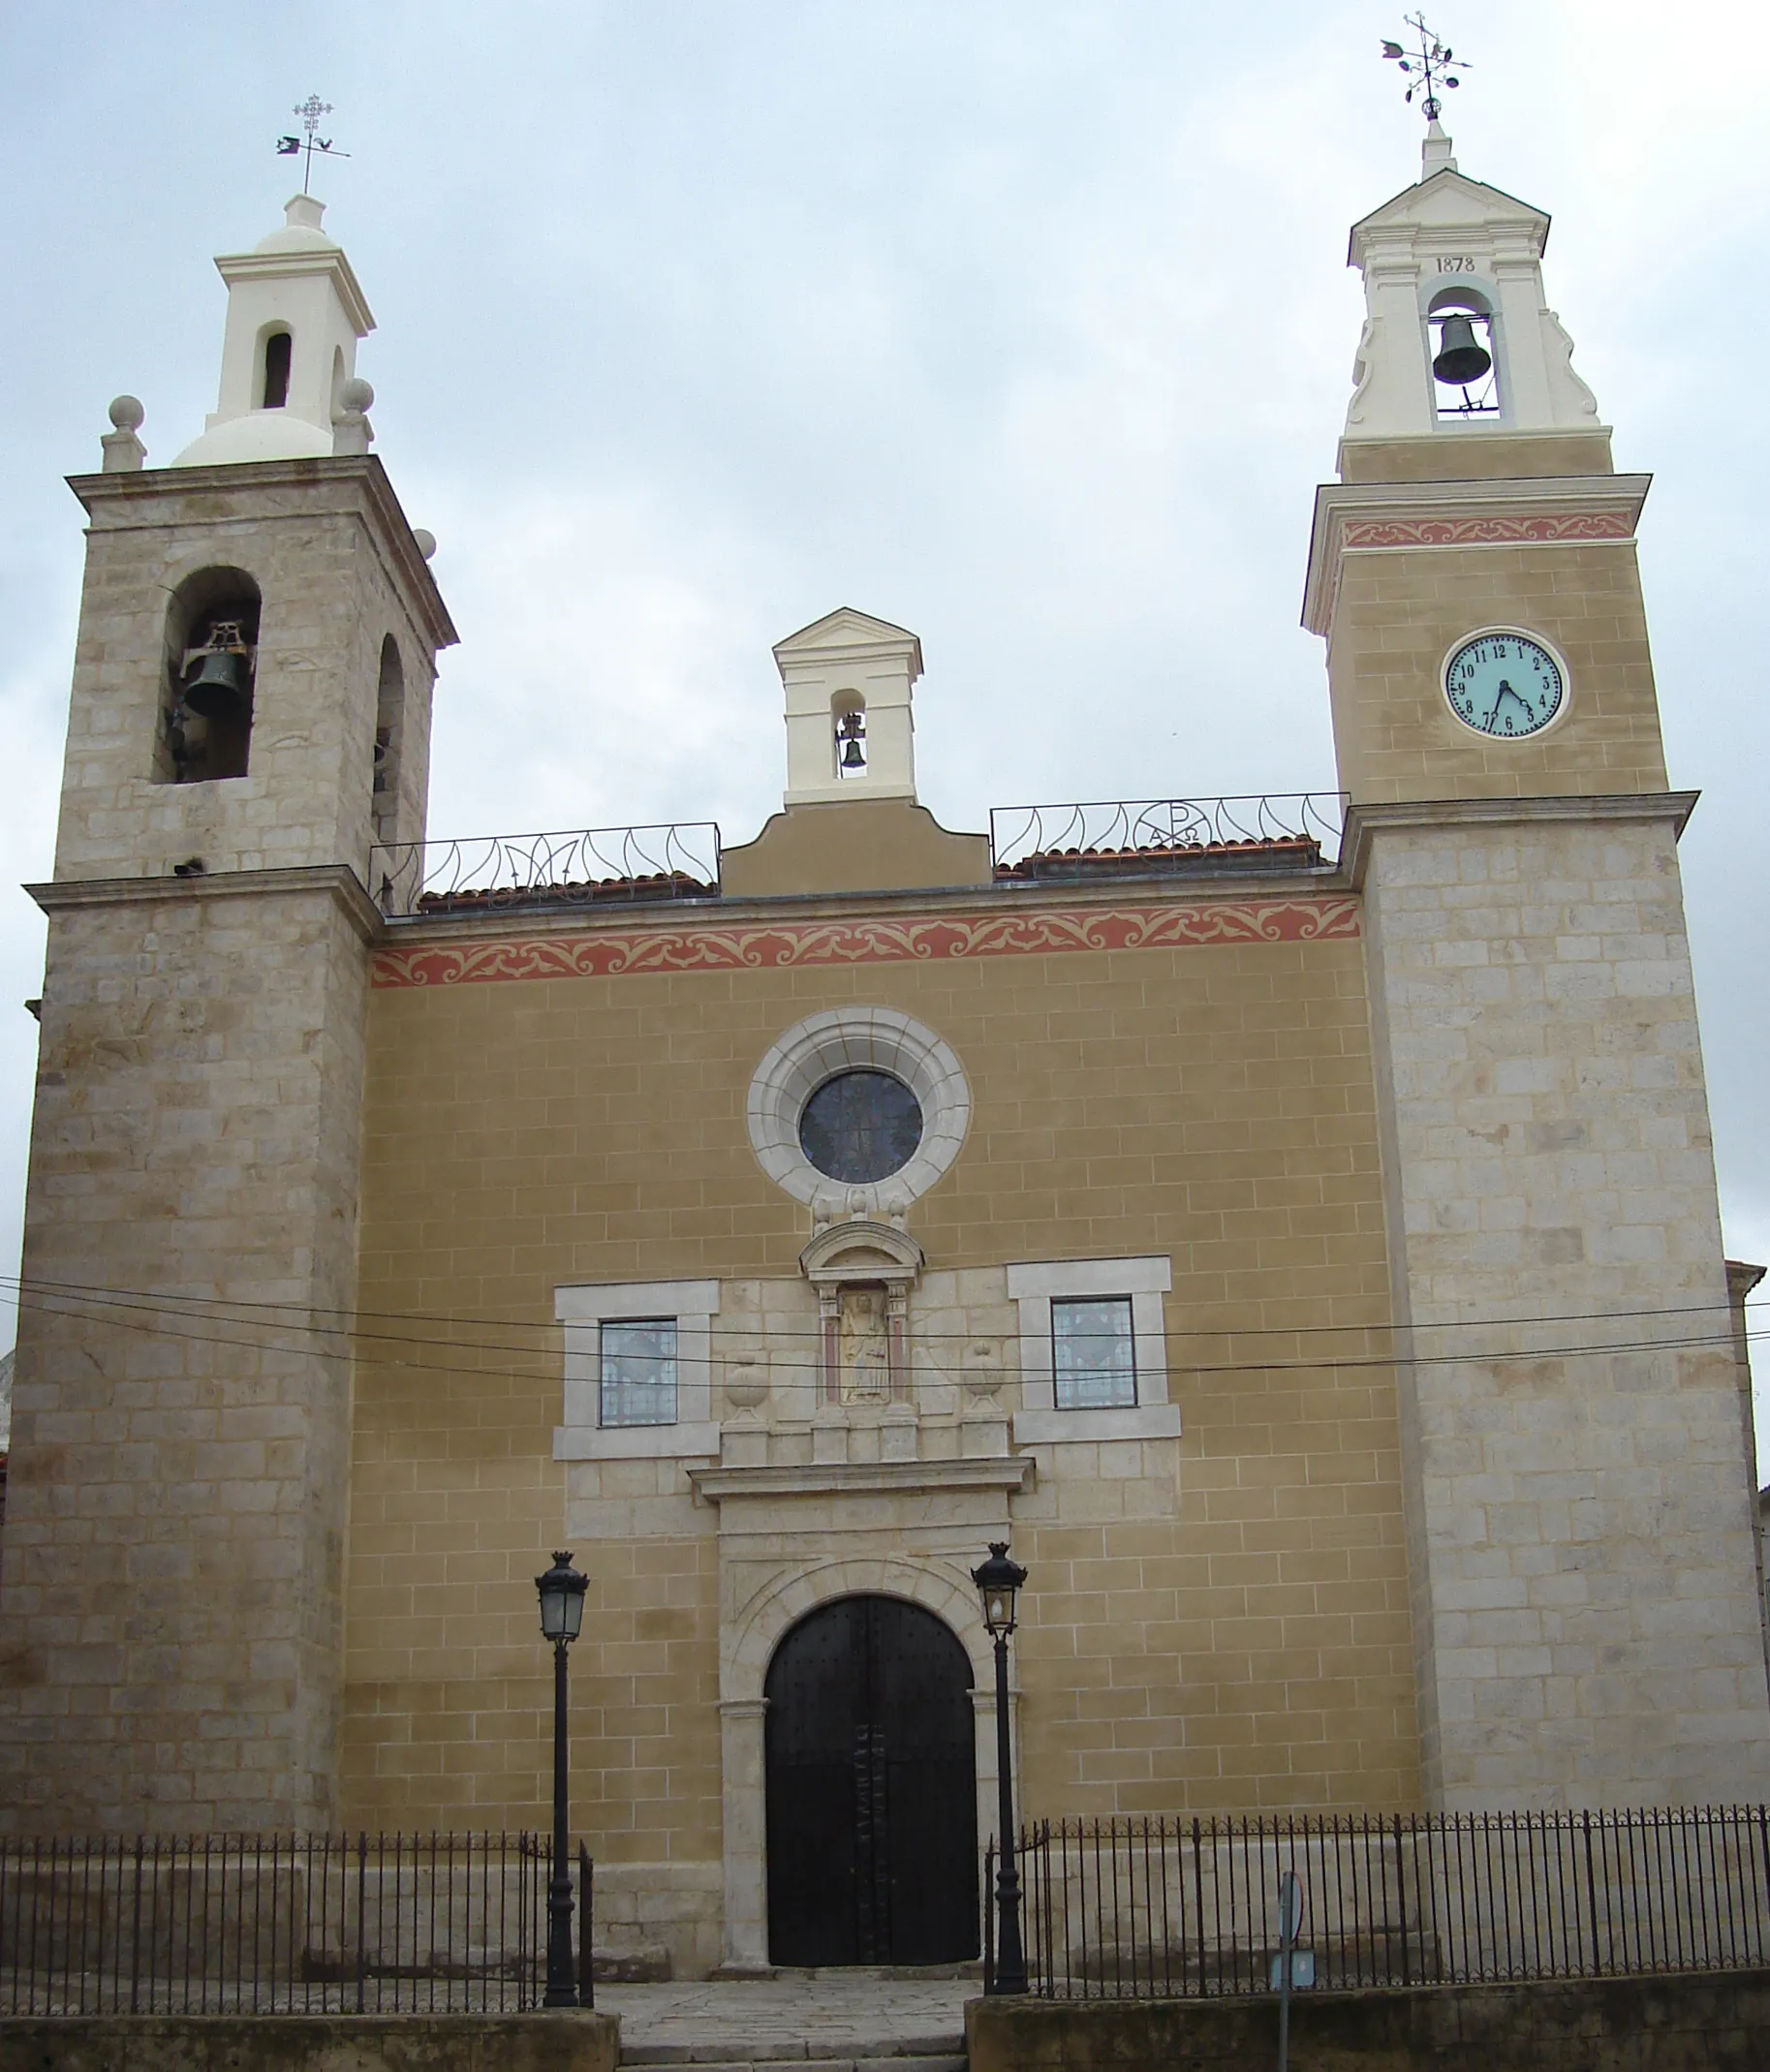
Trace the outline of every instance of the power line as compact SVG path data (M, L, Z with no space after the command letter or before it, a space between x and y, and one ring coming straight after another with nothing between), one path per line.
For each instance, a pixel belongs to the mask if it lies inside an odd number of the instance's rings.
M1587 1358L1640 1352L1691 1350L1734 1345L1737 1338L1731 1328L1720 1334L1530 1347L1508 1347L1413 1357L1393 1353L1355 1357L1185 1364L1166 1362L1164 1369L1167 1380L1237 1375L1361 1371L1404 1365L1430 1366L1482 1364L1497 1360ZM230 1338L144 1322L112 1311L92 1317L78 1310L50 1308L49 1302L68 1299L21 1296L20 1307L161 1339L303 1357L349 1360L365 1367L465 1376L483 1380L498 1369L426 1360L408 1361L359 1353L352 1347L288 1345L253 1338ZM544 1348L481 1346L440 1340L392 1340L418 1350L466 1353L518 1351L526 1358L547 1358ZM809 1376L821 1371L816 1358L772 1361L772 1367ZM513 1378L552 1379L550 1371ZM1770 1336L1768 1330L1745 1334L1749 1342Z
M58 1282L0 1275L0 1302L19 1301L8 1288L71 1299L141 1305L198 1316L233 1310L271 1313L267 1324L285 1315L296 1328L419 1345L450 1344L402 1333L373 1333L357 1322L307 1324L300 1319L317 1316L475 1329L554 1333L568 1327L566 1321L414 1311L393 1311L264 1301ZM1734 1314L1734 1304L1725 1301L1571 1313L1551 1312L1417 1321L1315 1322L1198 1326L1195 1336L1235 1338L1384 1332L1443 1332L1530 1324L1597 1323L1662 1317ZM748 1324L733 1319L719 1326L723 1336L821 1337L819 1327ZM972 1330L947 1332L917 1329L916 1341L950 1340L967 1344L988 1333ZM491 1344L482 1349L533 1353L549 1347ZM1742 1304L1747 1311L1770 1308L1769 1296ZM224 1316L221 1321L254 1323L257 1318Z

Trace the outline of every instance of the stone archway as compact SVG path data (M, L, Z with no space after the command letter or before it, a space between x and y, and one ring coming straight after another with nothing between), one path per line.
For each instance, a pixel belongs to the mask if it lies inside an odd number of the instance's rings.
M997 1784L994 1655L968 1569L958 1559L854 1556L787 1563L755 1590L721 1634L721 1688L724 1852L724 1935L726 1967L735 1972L768 1965L764 1690L768 1665L787 1632L810 1613L839 1598L859 1595L896 1596L935 1614L958 1639L972 1664L978 1837L994 1833Z
M971 1960L978 1951L975 1721L971 1666L965 1649L942 1619L901 1597L867 1593L831 1599L790 1628L768 1667L764 1722L769 1958L772 1964L798 1966L946 1964Z

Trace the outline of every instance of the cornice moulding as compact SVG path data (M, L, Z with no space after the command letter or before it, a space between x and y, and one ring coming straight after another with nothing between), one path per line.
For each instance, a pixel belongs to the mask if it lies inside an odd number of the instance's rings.
M1694 789L1661 793L1568 795L1357 804L1349 808L1341 869L1353 890L1362 890L1375 839L1383 833L1428 831L1530 824L1672 820L1676 837L1681 835L1701 794Z
M364 502L380 522L382 541L425 614L426 632L438 649L457 644L458 636L431 569L418 547L411 526L380 457L370 454L84 474L65 479L90 517L98 515L95 507L106 506L105 531L133 529L120 509L191 494L221 495L253 489L331 485L341 491L354 485L357 494L336 496L332 508L361 514ZM311 518L311 511L259 511L233 508L220 514L210 511L196 519L144 513L134 521L136 529L171 523L223 525L244 519L260 522Z
M687 1470L698 1496L716 1504L730 1499L840 1495L902 1495L921 1492L1000 1491L1011 1496L1031 1490L1036 1476L1035 1460L1029 1455L983 1459L960 1458L947 1460L757 1467L719 1467Z
M25 884L24 888L45 913L179 900L274 896L279 894L327 892L342 907L364 943L373 946L385 937L382 915L353 871L342 864L258 871L217 872L189 877L155 876L56 881Z
M1317 489L1302 616L1304 628L1322 636L1330 630L1346 556L1351 553L1436 550L1448 546L1532 546L1574 543L1626 544L1631 542L1653 477L1637 474L1572 477L1525 477L1413 482L1327 482Z

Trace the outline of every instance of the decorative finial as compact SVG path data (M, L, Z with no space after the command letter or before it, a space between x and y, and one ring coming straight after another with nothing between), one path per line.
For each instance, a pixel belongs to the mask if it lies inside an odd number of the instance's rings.
M305 154L302 194L309 193L312 159L316 152L322 155L344 157L352 155L335 148L330 139L320 139L317 134L320 119L333 111L332 105L323 103L316 94L310 94L307 100L293 110L302 119L304 138L287 134L276 139L277 155L292 156Z
M1421 96L1423 113L1429 126L1437 124L1442 114L1441 88L1455 89L1460 85L1460 72L1468 67L1459 61L1456 72L1452 72L1453 52L1424 21L1419 13L1404 16L1405 25L1417 37L1417 47L1412 49L1398 42L1383 40L1381 52L1385 59L1397 62L1400 72L1410 77L1404 99L1410 106L1417 95Z
M125 393L114 398L109 407L109 416L113 429L102 437L103 472L133 472L140 468L147 450L137 435L145 416L143 405L135 396Z

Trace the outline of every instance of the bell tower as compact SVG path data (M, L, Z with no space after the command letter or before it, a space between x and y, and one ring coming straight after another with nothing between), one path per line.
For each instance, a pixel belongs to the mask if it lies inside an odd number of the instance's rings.
M426 557L375 456L354 354L373 322L350 263L304 195L254 251L217 261L229 293L219 408L170 467L146 468L140 404L118 397L99 472L71 479L90 521L53 879L30 888L49 919L26 1213L10 1513L0 1596L0 1818L36 1830L319 1826L333 1818L352 1342L368 951L379 918L366 891L371 842L422 838L434 658L455 637Z
M1650 479L1614 472L1606 429L1542 286L1547 215L1461 172L1432 103L1420 180L1352 227L1350 261L1363 275L1367 309L1335 480L1318 491L1303 622L1324 637L1340 784L1351 799L1345 856L1361 888L1394 1308L1418 1698L1428 1796L1444 1808L1710 1801L1770 1790L1770 1714L1755 1580L1750 1407L1726 1336L1728 1293L1675 845L1695 794L1668 789L1633 538Z

